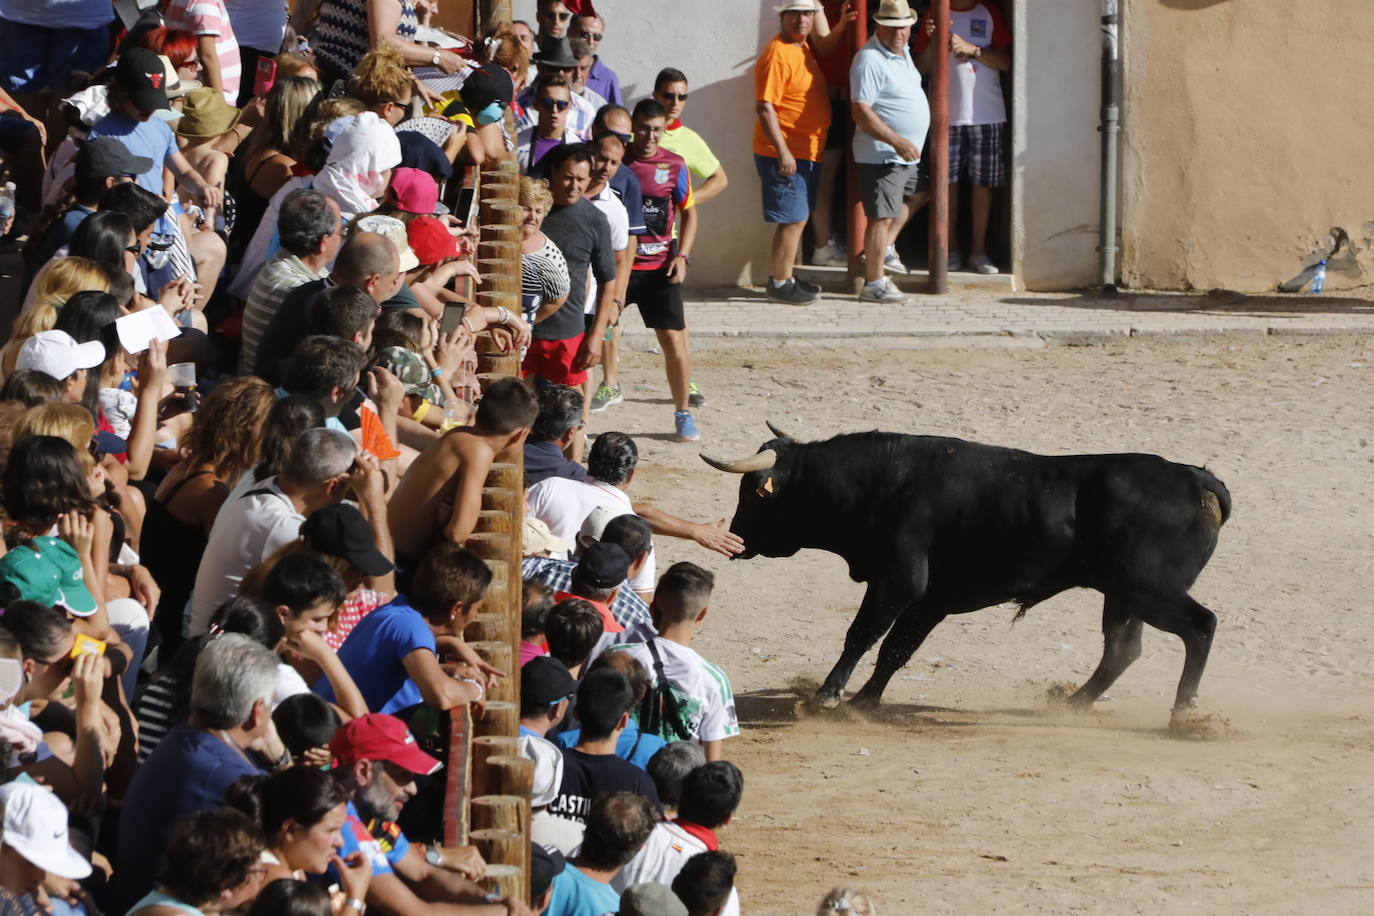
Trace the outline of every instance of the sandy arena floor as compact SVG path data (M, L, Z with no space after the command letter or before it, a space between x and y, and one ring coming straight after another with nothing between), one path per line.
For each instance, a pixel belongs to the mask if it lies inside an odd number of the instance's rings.
M1211 468L1231 489L1235 512L1193 594L1220 616L1215 646L1202 687L1202 710L1229 722L1229 735L1208 741L1172 738L1166 726L1183 655L1177 639L1146 628L1145 653L1089 715L1049 710L1045 691L1058 682L1082 682L1100 657L1100 597L1082 590L1053 598L1011 628L1012 607L998 607L944 622L891 684L881 716L869 720L844 710L818 716L797 702L829 671L862 593L835 556L807 550L792 558L731 563L688 542L660 539L659 569L680 558L702 563L718 574L717 594L698 647L732 676L744 734L726 746L747 777L744 803L722 842L739 856L743 909L749 914L806 914L833 884L869 890L882 914L1041 912L1374 913L1374 759L1374 621L1366 605L1372 581L1369 508L1374 502L1374 342L1370 338L1118 340L1097 347L1033 350L860 351L773 345L702 353L693 372L711 401L698 415L704 435L699 447L666 442L672 419L659 357L641 352L626 356L626 403L592 419L592 430L620 429L637 436L643 455L632 493L692 519L731 515L738 480L704 466L697 450L728 458L753 452L767 438L766 417L805 439L870 428L955 436L1047 453L1143 451ZM872 653L850 683L856 689L871 669Z

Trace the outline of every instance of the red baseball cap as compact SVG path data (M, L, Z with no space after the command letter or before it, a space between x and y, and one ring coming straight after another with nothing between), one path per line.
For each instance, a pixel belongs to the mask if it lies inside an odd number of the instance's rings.
M382 714L369 714L352 720L337 731L329 743L330 750L341 766L349 766L361 760L388 761L413 773L427 775L439 770L441 762L420 750L406 724L393 716Z
M435 179L428 172L408 167L402 167L394 170L391 181L389 194L396 207L403 211L416 214L431 215L438 212L438 189Z
M459 253L457 240L440 220L431 216L422 216L411 220L407 227L408 240L411 248L421 265L432 265L446 258L458 257Z

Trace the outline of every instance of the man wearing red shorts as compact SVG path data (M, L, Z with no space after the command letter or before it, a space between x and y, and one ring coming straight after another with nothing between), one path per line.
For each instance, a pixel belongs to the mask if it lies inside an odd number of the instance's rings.
M523 364L523 375L578 388L587 378L586 370L599 361L604 333L614 314L614 302L616 267L609 224L600 210L583 196L590 179L592 155L584 145L575 145L554 151L559 157L548 175L554 204L541 230L560 249L567 263L571 289L565 301L558 308L542 307L534 318L533 339ZM584 322L588 269L597 281L599 293L591 329Z

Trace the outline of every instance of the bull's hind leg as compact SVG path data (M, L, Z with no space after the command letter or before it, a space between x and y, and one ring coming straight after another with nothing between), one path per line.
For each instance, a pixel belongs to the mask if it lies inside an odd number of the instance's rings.
M1179 636L1185 646L1185 661L1178 687L1174 707L1175 711L1195 705L1200 681L1205 668L1212 644L1217 620L1215 614L1188 595L1165 599L1159 598L1140 606L1139 615L1145 622L1161 630Z
M856 705L876 706L893 675L904 666L936 625L945 619L946 613L918 604L906 611L895 623L884 640L879 652L874 671L869 680L850 701Z
M1119 598L1108 596L1104 602L1102 627L1104 638L1104 651L1098 666L1086 683L1068 698L1068 703L1075 708L1086 708L1091 706L1141 654L1142 622L1130 605Z
M858 613L848 629L842 654L816 695L815 700L819 705L829 708L838 705L843 690L857 664L863 656L892 625L899 615L918 599L924 588L924 569L921 570L919 587L909 580L901 581L892 579L876 580L870 583Z

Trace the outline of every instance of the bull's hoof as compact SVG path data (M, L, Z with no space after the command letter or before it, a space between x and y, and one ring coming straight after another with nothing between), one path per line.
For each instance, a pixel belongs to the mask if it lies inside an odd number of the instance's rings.
M850 699L849 704L852 708L867 712L875 711L880 705L881 699L880 695L867 694L862 691Z
M1237 736L1241 733L1234 728L1226 717L1216 714L1209 714L1198 711L1195 699L1189 704L1174 707L1168 730L1173 737L1192 740L1215 740Z
M839 692L822 689L817 692L813 699L813 705L822 709L835 709L839 707L841 702L841 697Z

